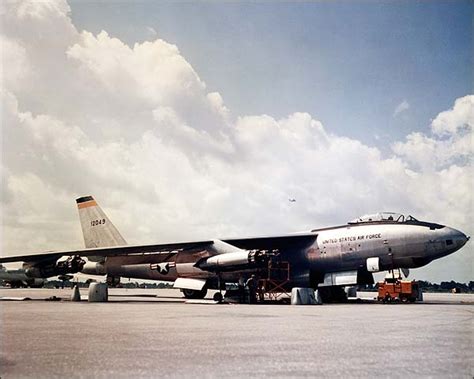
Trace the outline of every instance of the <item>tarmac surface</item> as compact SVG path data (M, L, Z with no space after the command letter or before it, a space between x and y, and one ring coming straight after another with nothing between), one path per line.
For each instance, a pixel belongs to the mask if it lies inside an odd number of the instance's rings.
M35 289L0 289L0 297L30 297L30 301L0 301L0 378L86 378L217 377L400 377L473 378L474 295L459 294L424 294L426 302L417 304L381 304L369 302L312 306L223 304L185 304L177 290L110 289L108 303L69 302L71 290ZM61 297L64 301L43 301L50 296ZM81 290L82 297L86 298L87 290Z

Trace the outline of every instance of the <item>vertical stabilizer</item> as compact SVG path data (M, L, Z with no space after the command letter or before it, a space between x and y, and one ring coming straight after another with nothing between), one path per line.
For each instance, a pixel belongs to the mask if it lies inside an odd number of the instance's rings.
M102 247L121 246L126 245L127 243L91 195L76 199L85 245L86 248Z

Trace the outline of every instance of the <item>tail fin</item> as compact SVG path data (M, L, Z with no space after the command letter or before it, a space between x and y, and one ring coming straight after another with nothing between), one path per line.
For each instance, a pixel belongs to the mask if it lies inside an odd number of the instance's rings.
M121 246L126 245L127 243L116 228L111 222L92 196L87 196L76 199L77 207L78 205L79 216L86 248L102 247Z

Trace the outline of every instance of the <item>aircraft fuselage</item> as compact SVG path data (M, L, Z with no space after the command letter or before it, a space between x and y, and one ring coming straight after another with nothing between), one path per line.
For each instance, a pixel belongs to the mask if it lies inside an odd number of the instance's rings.
M394 222L350 224L336 227L313 230L310 235L306 233L304 238L292 240L284 237L257 239L229 239L224 242L245 250L276 250L280 260L289 262L291 268L290 272L291 286L315 286L324 281L324 275L328 273L348 272L356 270L360 272L373 272L387 270L393 268L414 268L424 266L433 260L450 254L461 248L469 240L462 232L442 225L421 222L413 223ZM203 270L196 266L196 262L211 255L207 250L190 251L149 254L121 257L108 257L103 271L110 275L156 280L173 281L179 277L207 279L216 279L216 273ZM222 280L235 283L241 275L247 276L253 272L258 271L258 267L244 267L240 270L224 271L219 273ZM370 267L369 263L376 263L376 267Z

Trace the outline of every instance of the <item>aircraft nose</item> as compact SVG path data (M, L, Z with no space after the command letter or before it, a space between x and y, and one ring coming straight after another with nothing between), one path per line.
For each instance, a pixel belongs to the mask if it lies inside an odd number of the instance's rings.
M451 240L454 246L458 249L465 245L470 238L470 237L467 236L462 232L453 228L449 228L449 230L447 236L447 241Z

